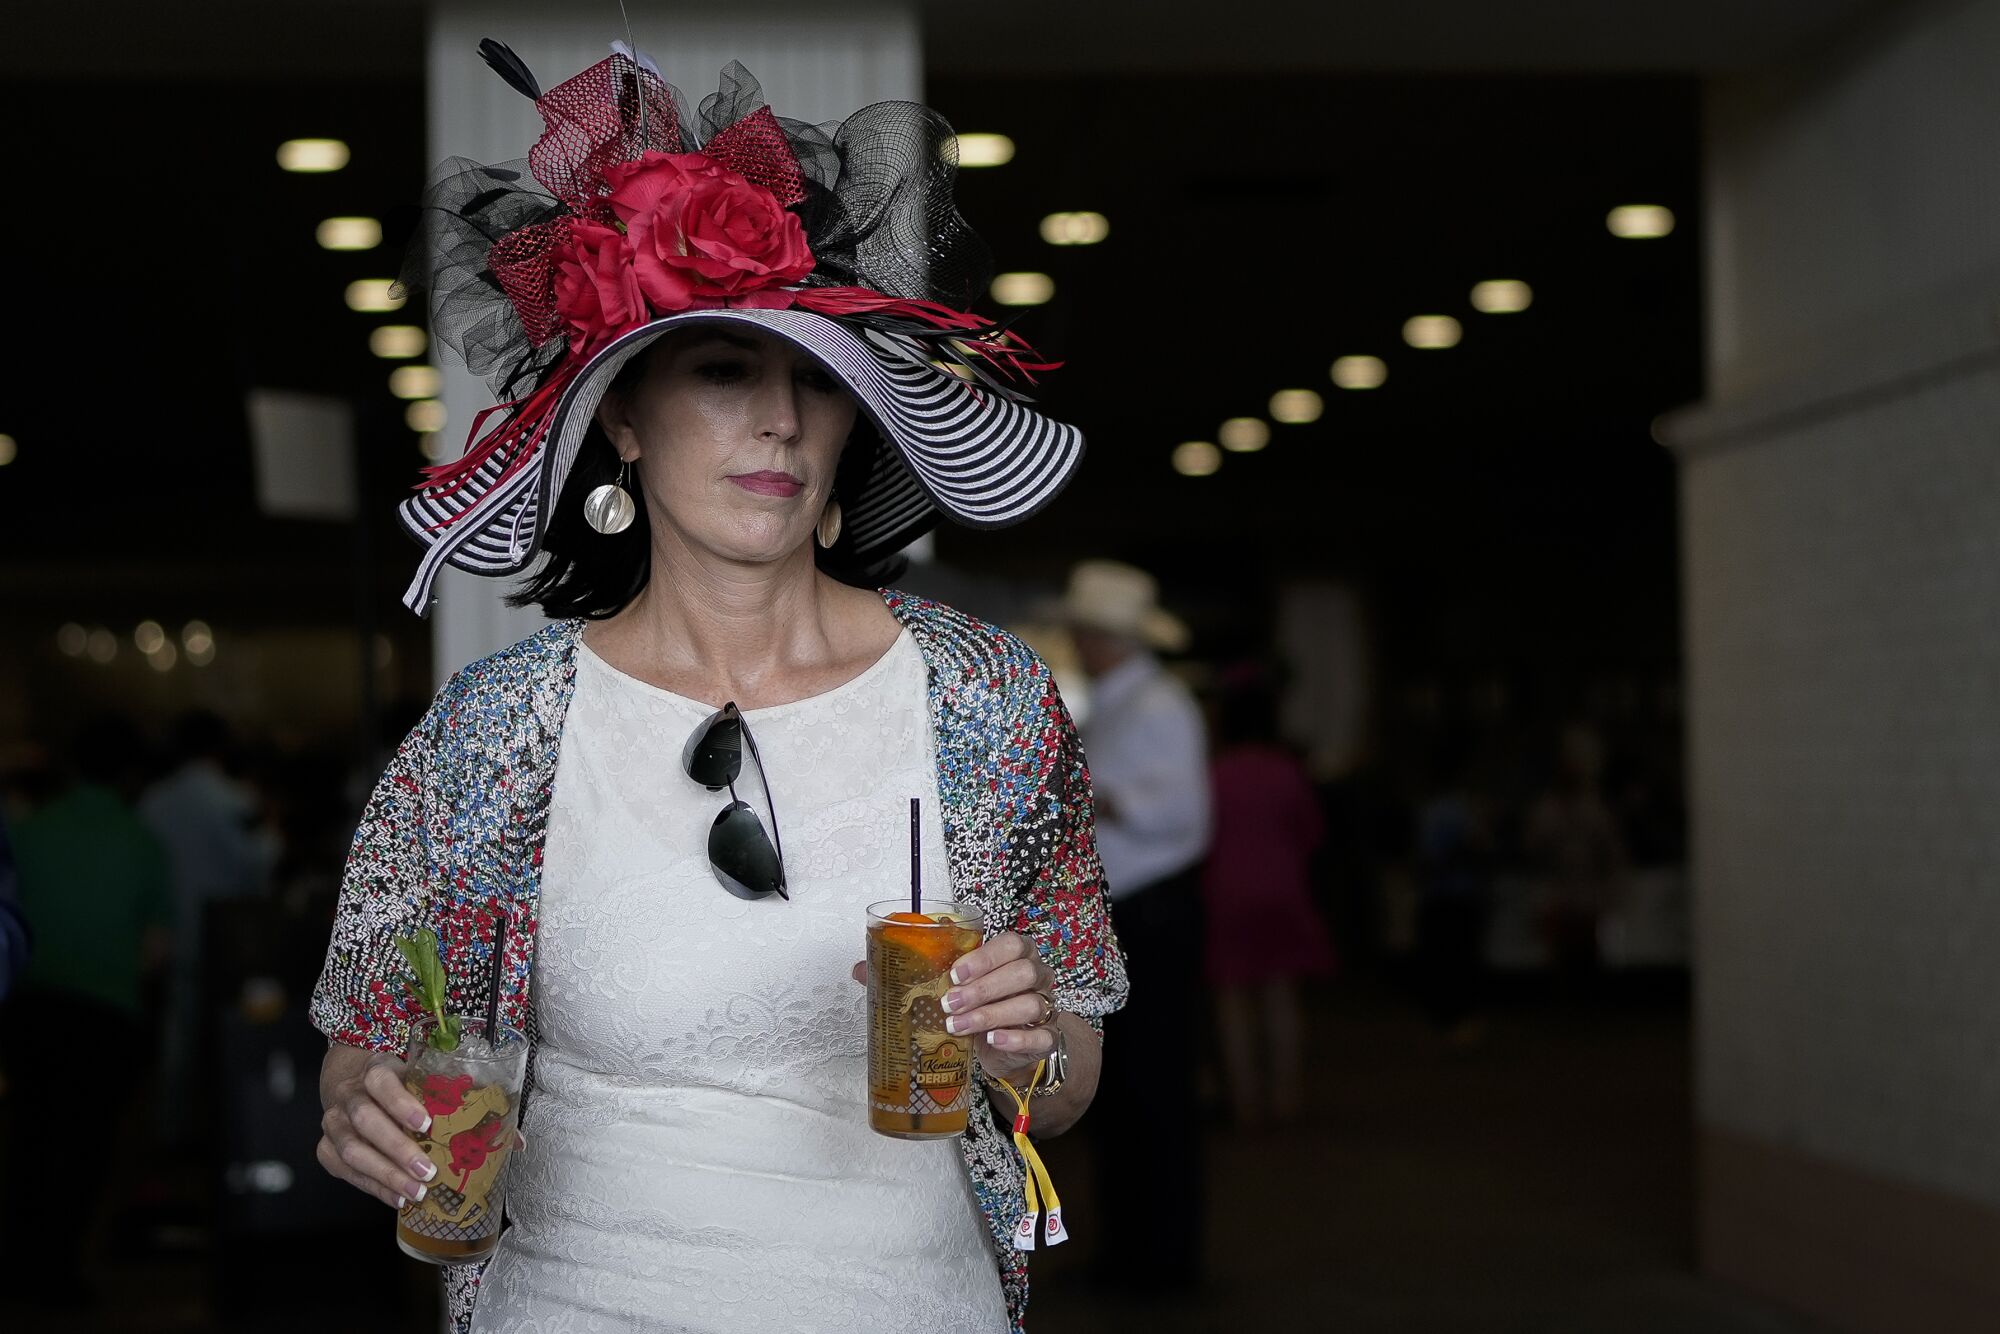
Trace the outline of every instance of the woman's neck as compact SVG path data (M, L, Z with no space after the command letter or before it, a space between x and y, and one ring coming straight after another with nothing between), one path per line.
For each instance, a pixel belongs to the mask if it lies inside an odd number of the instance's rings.
M893 642L897 626L875 595L839 584L817 572L810 547L802 547L778 562L753 564L728 561L676 543L672 552L655 550L651 579L635 600L615 616L590 628L589 646L621 670L678 693L713 703L732 699L745 708L763 707L810 695L844 681Z

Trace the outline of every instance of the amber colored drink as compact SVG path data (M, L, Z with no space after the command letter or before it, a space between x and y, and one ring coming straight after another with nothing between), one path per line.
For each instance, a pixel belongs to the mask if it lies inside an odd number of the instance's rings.
M465 1019L458 1048L450 1052L437 1051L419 1038L403 1074L406 1088L424 1104L432 1119L427 1131L415 1137L420 1150L437 1169L421 1201L411 1201L398 1212L396 1239L403 1252L427 1262L449 1264L480 1261L492 1255L499 1239L508 1164L513 1150L528 1045L523 1034L502 1026L497 1047L487 1042L482 1020Z
M979 914L962 904L924 900L913 914L907 899L870 904L867 919L869 1014L868 1094L870 1128L890 1137L922 1140L952 1137L966 1130L972 1062L971 1036L947 1033L941 997L952 987L949 972L953 964L982 943Z

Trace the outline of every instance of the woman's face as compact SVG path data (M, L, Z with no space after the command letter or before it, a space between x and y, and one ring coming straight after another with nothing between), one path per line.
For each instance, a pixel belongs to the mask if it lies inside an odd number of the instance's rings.
M728 560L760 564L781 559L807 543L833 491L835 468L856 417L857 405L839 382L815 361L782 339L749 329L708 327L667 336L652 348L637 382L625 391L607 393L597 415L618 453L638 471L652 528Z

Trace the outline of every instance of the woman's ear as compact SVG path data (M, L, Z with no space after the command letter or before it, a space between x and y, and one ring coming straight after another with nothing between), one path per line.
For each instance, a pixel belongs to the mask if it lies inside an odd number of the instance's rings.
M595 411L596 421L608 437L620 459L628 462L637 457L638 434L632 424L626 395L616 390L606 390Z

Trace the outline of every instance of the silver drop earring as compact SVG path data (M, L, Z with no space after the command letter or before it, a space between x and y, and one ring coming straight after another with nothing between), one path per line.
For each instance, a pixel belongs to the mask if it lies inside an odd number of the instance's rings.
M830 549L838 539L842 529L843 515L839 500L831 499L816 526L815 534L820 547Z
M617 481L595 487L587 497L584 506L584 518L593 530L604 535L613 535L625 531L635 519L636 508L632 496L625 488L630 464L622 459Z

